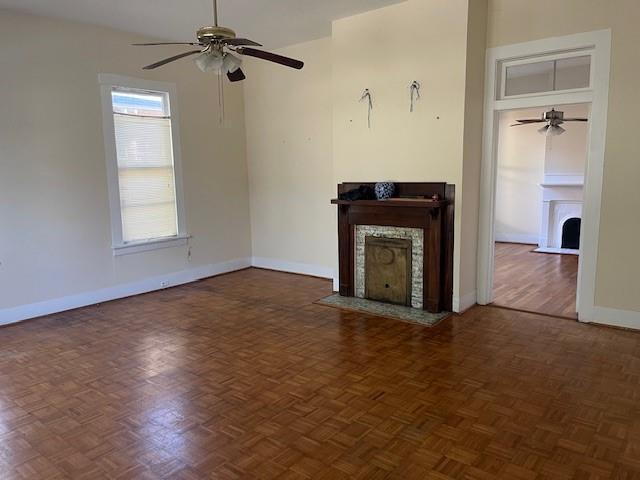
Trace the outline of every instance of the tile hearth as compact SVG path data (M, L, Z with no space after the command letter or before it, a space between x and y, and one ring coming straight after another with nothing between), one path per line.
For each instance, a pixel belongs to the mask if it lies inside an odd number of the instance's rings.
M356 297L344 297L337 293L319 300L315 303L331 307L360 312L364 313L408 322L430 327L435 325L451 314L450 312L430 313L428 311L405 306L389 304Z

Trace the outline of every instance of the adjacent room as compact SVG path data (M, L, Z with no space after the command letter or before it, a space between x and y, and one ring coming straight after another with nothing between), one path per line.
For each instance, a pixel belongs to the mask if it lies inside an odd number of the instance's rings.
M0 0L0 477L10 479L619 479L640 478L640 297L637 211L640 206L640 137L636 133L640 3L631 0L207 0Z
M589 105L564 105L557 110L552 106L503 112L500 116L498 138L495 224L496 239L495 254L494 305L569 318L577 319L576 301L584 179L587 161L587 137ZM560 123L554 127L549 127L550 123ZM555 117L559 120L550 120L545 117Z

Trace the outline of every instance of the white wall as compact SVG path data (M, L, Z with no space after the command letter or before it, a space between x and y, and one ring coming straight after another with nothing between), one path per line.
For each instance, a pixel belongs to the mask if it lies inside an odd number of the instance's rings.
M486 2L473 1L473 15L469 14L469 1L411 0L407 2L335 21L332 37L287 48L279 53L303 58L308 64L302 72L292 72L253 62L247 65L246 101L247 135L254 256L266 265L319 272L337 272L336 210L328 202L334 196L337 183L345 181L447 181L457 185L455 276L455 296L467 295L474 303L477 217L477 203L481 137L486 19ZM367 128L365 105L358 101L364 88L370 88L374 96L372 128ZM409 84L414 80L421 81L423 97L413 113L409 112ZM468 174L466 179L469 206L463 215L463 156ZM406 45L406 37L413 38L413 45ZM385 32L385 42L379 41L381 31ZM402 25L400 29L388 29L389 25Z
M538 244L541 220L541 202L542 192L539 186L544 180L545 175L560 175L583 176L586 160L588 123L571 122L562 126L567 130L563 135L552 137L540 135L537 130L545 124L538 124L510 127L517 119L540 118L543 113L552 107L544 107L503 112L500 116L498 138L495 231L497 241L534 244ZM567 105L556 108L563 111L566 117L588 117L588 105Z
M454 304L459 303L463 308L475 302L475 276L477 233L477 210L479 169L481 154L481 120L483 92L486 3L481 1L451 0L445 2L432 0L410 0L403 3L336 21L333 25L333 162L336 183L346 181L445 181L456 185L455 239L454 254ZM366 106L358 101L361 92L368 87L375 96L371 130L366 125ZM413 114L409 110L409 85L414 79L422 83L422 98ZM379 40L384 31L384 41Z
M461 227L458 241L460 245L459 280L459 293L454 296L454 308L459 312L476 304L477 261L480 189L480 183L482 156L485 76L486 37L488 6L487 0L472 0L468 5L466 52L465 106L463 142L463 163L462 182L457 186L457 190L463 192L462 198L457 200L462 206L458 213L461 217Z
M307 63L301 72L262 61L246 61L245 101L248 167L251 197L251 218L253 257L256 265L333 278L334 259L337 254L336 209L328 202L336 195L332 171L331 86L331 43L329 37L279 50L281 54L300 59Z
M545 107L535 109L504 112L500 115L498 141L495 226L496 241L536 244L538 240L541 218L541 192L539 184L543 182L546 146L546 137L537 133L538 125L510 127L517 119L530 118L538 118Z
M0 11L0 70L2 74L0 133L0 309L118 285L251 255L242 86L227 86L226 126L219 128L214 83L180 62L155 72L142 72L140 66L177 51L170 48L136 50L128 45L145 38L97 27ZM291 149L278 150L252 123L246 148L252 168L254 245L255 255L335 269L335 239L321 239L321 234L334 235L336 220L322 209L339 180L443 180L458 185L457 239L456 250L456 295L468 295L473 289L474 207L475 164L466 135L474 124L469 122L470 48L483 42L469 42L478 2L411 0L404 3L335 22L330 54L326 52L326 39L315 45L292 47L298 53L332 70L332 81L319 72L299 83L279 70L259 66L247 87L248 115L278 123L283 119L267 115L282 103L282 113L301 113L300 118L284 118L286 128L276 134L280 142L293 142ZM633 222L640 199L636 179L640 177L640 140L633 127L640 94L636 86L640 61L635 20L640 14L640 4L634 0L617 0L613 9L610 1L489 0L488 43L489 47L611 27L613 33L611 82L596 296L598 306L640 311L637 272L640 268L640 256L634 254L640 223ZM118 258L112 256L97 73L112 73L177 82L183 126L182 137L188 227L193 235L190 259L187 249L171 249ZM294 191L310 177L319 178L307 187L315 215L307 219L276 192ZM296 239L318 239L306 252L279 241L287 235L269 233L269 215ZM376 100L372 130L365 129L365 107L356 101L364 87L372 88ZM408 113L408 83L414 79L423 82L423 98L413 116ZM268 82L270 77L283 75L299 88L296 92ZM321 158L331 142L332 183L329 187L327 170ZM263 92L278 94L275 102L253 89L264 79L270 87ZM308 155L311 174L293 159ZM326 129L328 104L333 108L331 133ZM288 226L277 209L285 206L292 221ZM314 92L310 105L301 92ZM36 36L24 35L25 30L42 32ZM260 145L269 151L262 161Z
M188 59L153 72L144 72L140 67L179 51L170 47L136 48L129 44L148 39L114 30L0 10L0 106L0 226L0 313L13 309L11 315L20 315L20 306L143 282L150 277L156 278L195 269L206 273L207 266L250 257L248 188L245 158L243 91L241 86L226 87L227 105L225 126L219 126L215 79L202 75ZM171 248L118 257L112 254L100 93L98 73L111 73L177 83L178 92L187 228L193 236L188 247Z

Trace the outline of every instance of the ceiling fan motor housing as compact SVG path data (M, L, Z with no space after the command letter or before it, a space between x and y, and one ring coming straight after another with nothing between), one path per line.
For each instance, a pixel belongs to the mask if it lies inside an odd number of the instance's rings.
M564 112L560 111L555 111L557 110L553 109L552 110L545 113L544 119L549 120L558 120L562 121L563 120Z
M224 27L216 26L210 26L206 27L203 27L198 30L197 33L198 40L203 43L211 43L212 41L219 40L227 39L236 38L236 33L232 30L228 28Z

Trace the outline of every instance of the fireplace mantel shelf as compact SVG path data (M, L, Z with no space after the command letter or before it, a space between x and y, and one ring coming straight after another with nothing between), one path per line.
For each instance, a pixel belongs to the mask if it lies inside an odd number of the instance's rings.
M341 205L364 206L373 206L378 207L382 206L389 207L400 207L423 208L441 208L447 206L449 202L446 200L439 200L412 198L390 198L392 199L380 200L356 200L354 201L335 199L330 200L332 204Z

